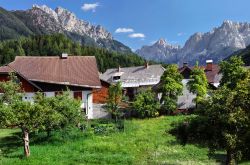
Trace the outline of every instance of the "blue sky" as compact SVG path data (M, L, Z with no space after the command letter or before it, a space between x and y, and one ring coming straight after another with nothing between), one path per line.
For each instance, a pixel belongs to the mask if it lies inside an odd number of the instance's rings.
M54 9L58 6L65 8L75 13L78 18L88 21L93 24L100 24L113 34L114 38L135 50L139 48L143 45L149 45L160 38L164 38L170 43L183 45L190 35L196 32L205 32L209 31L214 27L220 26L224 20L230 20L240 22L250 22L250 11L249 13L250 0L0 0L0 6L9 10L26 9L31 8L32 4L44 5L44 4ZM120 27L119 34L114 32Z

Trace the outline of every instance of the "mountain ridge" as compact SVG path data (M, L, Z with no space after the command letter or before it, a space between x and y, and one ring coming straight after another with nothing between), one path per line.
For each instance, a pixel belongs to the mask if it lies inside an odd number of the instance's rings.
M34 4L31 9L23 10L18 10L8 11L3 8L0 8L0 17L2 19L0 27L0 31L5 32L0 35L0 40L14 39L18 39L22 36L27 37L33 35L38 35L60 33L64 34L68 37L74 41L83 44L81 45L100 47L105 48L109 50L114 51L125 53L132 53L131 49L127 46L118 41L114 40L111 33L106 30L105 28L100 25L95 26L86 21L77 18L77 16L72 12L68 10L61 7L58 7L54 10L45 5L39 6ZM17 29L24 29L21 31Z
M175 63L180 64L184 62L188 62L191 64L195 64L196 60L203 64L208 59L212 59L216 63L231 55L234 52L238 50L243 49L250 44L250 24L245 22L244 23L225 20L221 26L214 28L210 31L205 33L198 32L193 34L189 38L185 43L183 47L178 46L178 49L171 49L171 47L166 48L162 46L157 45L156 43L150 46L144 46L136 51L137 54L149 60L154 59L159 62L171 63Z

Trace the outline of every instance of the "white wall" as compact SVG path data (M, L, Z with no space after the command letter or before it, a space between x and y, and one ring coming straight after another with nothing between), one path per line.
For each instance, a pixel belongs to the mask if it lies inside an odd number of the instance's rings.
M22 99L24 100L22 101L26 101L33 102L34 101L33 97L35 96L35 93L25 93Z
M54 97L55 96L55 92L44 92L46 97Z
M197 98L196 97L196 95L190 92L187 88L187 83L191 80L189 79L183 79L182 81L183 87L182 96L181 94L178 98L177 105L178 103L178 109L187 109L194 108L195 106L195 102L194 104L193 99Z
M83 103L82 105L85 109L86 107L86 114L88 119L93 119L93 95L91 90L87 91L83 91L82 94L82 101Z
M86 90L88 91L82 91L82 101L81 108L86 108L86 114L88 119L92 119L94 118L93 115L93 95L91 90ZM23 100L26 101L28 101L33 102L34 100L35 93L25 93L24 97L23 95ZM55 96L55 92L44 92L46 97L53 97ZM70 95L73 99L74 94L73 96L73 91L72 92L71 90Z

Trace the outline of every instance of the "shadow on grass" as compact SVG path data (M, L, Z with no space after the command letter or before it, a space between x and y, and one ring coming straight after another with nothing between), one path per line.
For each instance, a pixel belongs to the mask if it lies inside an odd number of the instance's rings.
M226 154L224 153L215 153L211 155L208 155L208 158L214 160L218 163L221 164L225 164L226 156ZM173 146L180 145L184 147L186 144L184 144L177 138L175 139L177 140L174 140L168 141L166 145L171 145ZM200 144L192 142L188 142L187 144L191 144L192 145L196 146L198 148L207 148L207 146L205 145Z
M63 144L69 141L73 141L81 139L87 139L83 137L89 136L84 133L78 129L71 129L73 130L56 131L52 132L51 136L48 137L46 132L44 132L30 133L30 146L35 145L49 145L58 146ZM19 158L23 159L24 157L22 152L16 154L15 152L21 147L23 146L22 136L22 132L15 132L17 133L12 133L8 136L0 138L0 157L2 156L8 158Z
M46 132L42 132L32 133L30 135L30 144L33 145L33 144L38 145L52 145L56 146L61 145L67 142L72 141L76 141L80 139L86 139L89 135L87 131L83 131L77 128L69 128L62 130L58 130L52 131L50 136L48 136Z
M20 132L15 132L17 133L12 133L11 136L7 136L2 138L0 138L0 147L1 151L0 154L4 156L5 157L15 157L22 158L22 154L13 156L9 155L9 154L16 151L17 149L18 148L22 146L22 140L21 136L22 137Z
M225 163L226 158L226 154L218 153L216 153L212 155L211 154L210 159L214 159L214 160L222 165L226 164Z

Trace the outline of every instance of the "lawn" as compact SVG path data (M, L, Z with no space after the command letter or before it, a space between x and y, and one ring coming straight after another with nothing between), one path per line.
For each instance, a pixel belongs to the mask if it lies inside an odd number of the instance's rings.
M129 120L125 121L125 128L124 132L114 133L107 135L93 135L95 134L80 135L80 137L74 136L69 140L63 141L59 138L55 138L49 142L35 142L31 143L31 157L28 159L23 158L22 155L23 150L19 143L15 144L20 146L15 148L13 145L9 145L10 150L6 150L6 143L10 143L11 134L15 134L17 130L0 130L0 145L3 149L0 153L0 164L16 164L14 165L23 164L37 164L41 165L50 164L97 164L172 164L219 164L219 162L214 159L208 159L207 154L207 148L203 148L198 146L192 145L181 146L172 135L165 131L171 129L171 123L179 120L183 120L184 116L171 116L167 117L161 117L152 119L136 120Z

